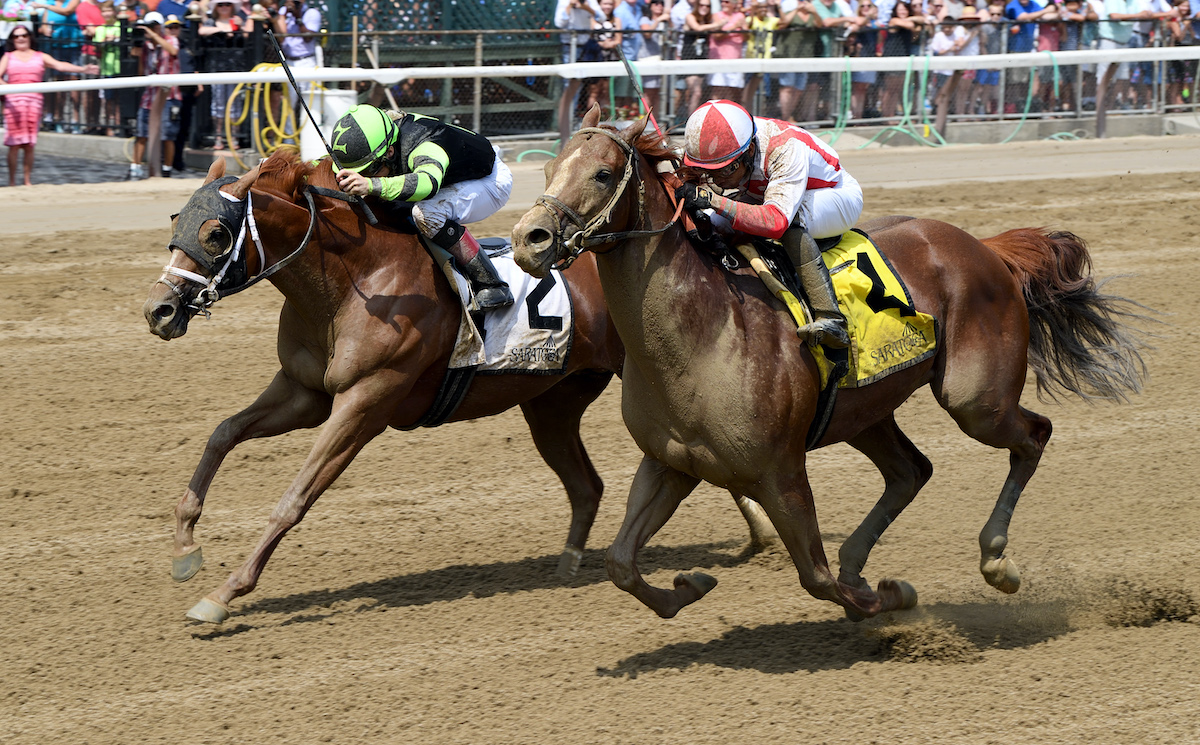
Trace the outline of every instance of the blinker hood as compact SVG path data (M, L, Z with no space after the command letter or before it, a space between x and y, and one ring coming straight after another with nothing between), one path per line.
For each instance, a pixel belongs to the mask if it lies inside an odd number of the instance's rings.
M180 213L168 250L179 249L199 265L210 279L215 275L222 260L235 262L224 273L218 288L241 285L248 279L244 252L235 257L230 255L237 245L246 215L246 202L234 201L220 194L220 187L238 181L237 177L225 176L202 186L194 193ZM219 255L211 256L200 243L200 230L204 223L215 218L230 236L229 246Z

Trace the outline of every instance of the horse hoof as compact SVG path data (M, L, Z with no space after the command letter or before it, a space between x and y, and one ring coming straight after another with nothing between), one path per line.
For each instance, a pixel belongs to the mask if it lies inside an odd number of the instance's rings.
M884 598L887 610L908 610L914 608L918 603L918 593L910 583L900 580L880 580L877 589L877 594Z
M1007 594L1016 593L1020 587L1020 573L1016 563L1006 556L1002 556L998 559L984 561L981 565L981 571L989 584L998 590Z
M567 544L561 555L556 572L559 577L566 578L575 577L579 569L583 555L583 550Z
M197 545L185 555L172 557L172 566L171 577L177 582L184 582L195 576L202 567L203 561L201 546Z
M205 598L203 598L187 612L186 617L193 620L206 623L219 624L226 620L230 617L230 612L227 606L221 603Z
M696 597L687 602L694 602L716 587L717 583L717 579L710 575L700 572L693 572L691 573L682 573L676 576L674 580L674 585L677 590L687 587L696 593Z

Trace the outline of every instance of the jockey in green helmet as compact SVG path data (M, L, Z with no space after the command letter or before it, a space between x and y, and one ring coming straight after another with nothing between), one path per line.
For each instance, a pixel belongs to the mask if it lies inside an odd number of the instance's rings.
M450 252L469 281L480 311L512 305L513 299L507 284L500 279L490 259L463 225L487 218L506 204L512 189L512 174L490 142L484 136L423 115L383 110L368 104L353 106L333 127L330 146L343 168L336 174L340 188L348 194L376 197L387 201L412 203L412 218L418 231L432 243Z

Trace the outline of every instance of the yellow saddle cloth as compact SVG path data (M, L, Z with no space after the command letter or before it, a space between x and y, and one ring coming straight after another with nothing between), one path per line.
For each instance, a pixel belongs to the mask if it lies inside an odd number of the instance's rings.
M853 230L846 233L838 245L823 252L823 258L830 272L840 307L847 319L851 341L848 358L849 369L839 382L839 388L860 387L877 381L892 373L919 363L933 355L936 348L936 318L915 310L907 289L886 259L866 235ZM823 350L816 354L821 369L823 385L832 367Z

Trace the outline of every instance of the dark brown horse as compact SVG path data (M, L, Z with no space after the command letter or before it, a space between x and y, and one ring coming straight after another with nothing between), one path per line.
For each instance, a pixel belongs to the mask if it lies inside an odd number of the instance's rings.
M1019 589L1018 568L1004 555L1013 508L1035 469L1051 433L1051 421L1019 406L1028 366L1035 374L1039 388L1119 399L1140 388L1144 368L1135 337L1124 321L1136 309L1098 291L1084 243L1073 234L1017 229L982 242L947 223L903 217L880 219L864 226L908 286L917 309L938 319L938 350L933 357L865 387L840 391L828 430L817 447L844 441L865 454L885 477L884 495L839 550L840 574L835 578L828 565L805 467L805 436L815 415L819 388L817 368L808 348L797 342L789 314L753 274L726 272L716 260L691 248L678 226L670 225L672 200L657 178L656 162L670 156L663 143L644 132L645 121L622 132L598 127L595 110L548 169L547 192L513 229L517 263L536 276L590 245L595 251L609 309L626 348L622 390L624 419L645 456L631 488L625 520L606 560L611 580L666 618L711 590L716 580L700 573L679 575L672 590L654 588L641 579L636 554L702 479L760 502L783 540L808 593L840 604L853 619L916 604L916 593L906 582L883 580L874 592L861 575L873 545L932 475L932 465L898 428L893 412L920 387L929 384L936 399L968 436L1010 452L1010 471L993 512L980 534L981 570L988 583L1007 593Z
M241 441L325 424L307 460L273 512L266 533L245 563L187 614L200 621L220 622L228 617L230 600L252 591L274 548L370 440L389 427L406 428L419 421L436 399L458 332L462 307L445 277L414 237L371 226L345 202L318 195L312 222L301 191L308 184L336 188L328 163L310 166L282 152L240 178L224 177L221 160L176 220L170 263L143 307L151 331L166 340L185 334L190 317L207 308L206 283L230 261L235 236L244 229L247 204L264 250L261 258L246 237L243 266L231 266L227 276L252 277L277 264L287 263L269 278L285 297L278 332L279 372L255 402L216 427L177 510L173 575L179 582L191 578L201 567L201 551L192 534L208 489L224 457ZM624 351L607 313L594 263L588 260L563 275L572 291L575 333L564 375L479 375L449 421L490 416L520 405L540 454L564 483L572 509L571 523L559 573L575 573L604 488L581 443L580 417L621 367Z

